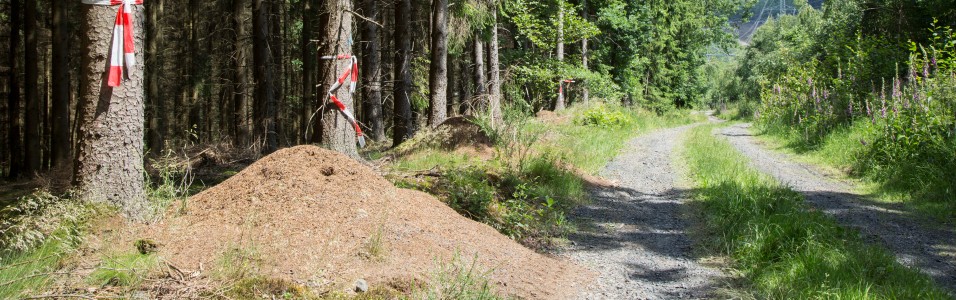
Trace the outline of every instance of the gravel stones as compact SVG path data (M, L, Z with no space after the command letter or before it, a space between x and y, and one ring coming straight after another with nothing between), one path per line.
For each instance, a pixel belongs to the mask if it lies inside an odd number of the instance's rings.
M679 148L684 133L694 125L657 131L632 140L621 155L609 163L600 175L619 184L615 186L597 186L591 189L592 203L581 207L571 216L586 228L570 236L571 245L562 252L566 256L601 273L597 282L578 296L582 299L696 299L710 297L718 279L723 276L719 269L705 266L692 256L693 244L686 231L690 225L683 215L689 199L683 188L678 186L680 177L674 167L673 160Z

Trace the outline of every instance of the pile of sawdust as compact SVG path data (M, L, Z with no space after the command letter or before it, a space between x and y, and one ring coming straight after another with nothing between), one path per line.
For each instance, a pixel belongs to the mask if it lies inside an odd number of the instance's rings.
M399 155L403 156L426 149L436 149L473 155L478 157L487 158L493 157L494 151L492 139L482 131L480 127L464 117L454 117L448 119L435 127L421 132L411 139L398 146L394 152Z
M479 267L490 271L490 279L500 293L530 299L567 299L589 280L588 271L569 263L539 254L520 245L488 226L461 216L442 202L425 193L397 188L367 167L340 154L312 146L301 146L281 150L256 162L228 180L189 199L185 214L151 226L146 234L162 245L159 254L181 268L191 270L212 269L225 252L236 249L257 253L263 275L290 280L314 287L341 288L360 278L368 280L371 286L426 278L435 271L437 261L448 261L456 252L466 260L475 259Z

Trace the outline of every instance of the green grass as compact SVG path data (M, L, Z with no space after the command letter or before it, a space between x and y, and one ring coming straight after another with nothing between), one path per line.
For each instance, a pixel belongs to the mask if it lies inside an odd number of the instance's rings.
M143 254L135 252L121 253L113 255L105 255L102 260L99 266L88 276L87 281L92 284L99 286L114 286L125 287L131 290L138 288L141 284L159 264L159 258L154 254Z
M533 248L549 248L555 240L567 234L572 228L565 215L575 207L588 201L585 181L580 173L595 174L610 160L616 156L629 140L638 135L654 129L687 124L704 119L702 114L693 115L686 111L672 111L662 115L643 110L597 104L572 108L560 113L565 122L545 122L533 119L515 120L488 136L497 137L495 158L487 159L446 151L432 147L399 147L399 149L415 148L415 151L404 151L390 167L394 173L390 178L400 187L422 190L437 196L463 215L490 225L504 234ZM438 169L440 177L409 177L408 173L420 172ZM416 146L426 142L415 139Z
M489 280L491 270L483 270L477 264L477 257L473 258L471 263L464 262L457 251L450 261L438 263L429 280L429 284L423 289L415 289L407 299L427 299L431 300L450 299L481 300L507 299L496 294Z
M50 286L61 263L74 248L73 244L62 238L51 238L42 243L37 247L27 251L0 255L0 299L15 299L40 293ZM64 237L70 233L63 231L55 233L56 236Z
M702 126L693 130L687 138L687 146L683 155L687 162L696 186L695 193L706 234L717 237L709 246L731 257L736 268L742 271L759 298L790 299L949 299L948 295L926 276L913 269L902 266L886 250L864 243L856 232L842 228L827 216L808 207L801 196L748 166L748 161L725 141L719 140L710 134L714 126Z
M607 162L616 157L627 142L637 136L655 129L672 127L702 121L706 119L702 114L692 114L688 111L676 110L668 111L662 115L646 110L621 107L599 107L576 107L562 113L576 121L557 125L539 122L531 122L522 131L551 131L556 137L551 140L547 140L534 146L537 152L555 155L585 171L594 174L603 168ZM626 121L623 126L617 127L585 126L579 125L580 116L596 109L601 110L606 110L613 114L622 114Z
M839 126L821 139L818 143L808 144L798 131L776 128L766 128L760 139L780 151L791 154L799 160L833 170L838 174L856 180L858 189L861 193L868 194L868 198L883 202L903 203L917 214L937 222L952 223L956 217L956 187L954 170L949 170L951 162L931 163L932 158L900 158L891 167L871 160L875 157L868 154L875 138L875 129L870 122L864 120L845 126Z

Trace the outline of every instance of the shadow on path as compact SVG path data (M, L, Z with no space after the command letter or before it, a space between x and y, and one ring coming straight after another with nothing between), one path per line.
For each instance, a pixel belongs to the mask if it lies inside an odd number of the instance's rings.
M711 297L719 278L724 277L719 269L702 265L692 254L694 244L687 232L690 225L686 218L688 193L676 186L679 178L671 163L684 134L692 125L655 132L632 140L624 152L608 164L600 175L617 183L617 186L601 186L591 188L592 203L579 208L569 217L580 225L579 231L569 236L572 245L563 253L576 261L601 273L596 285L581 297L587 299L697 299Z
M738 124L720 130L716 133L723 136L742 153L751 160L751 164L760 171L773 177L792 189L802 194L811 206L833 217L841 225L858 230L865 241L881 244L893 252L900 263L917 268L931 277L940 285L956 293L956 232L951 228L943 228L927 224L900 203L875 203L854 192L852 186L826 177L811 166L797 163L785 155L769 151L757 145L750 134L749 124Z

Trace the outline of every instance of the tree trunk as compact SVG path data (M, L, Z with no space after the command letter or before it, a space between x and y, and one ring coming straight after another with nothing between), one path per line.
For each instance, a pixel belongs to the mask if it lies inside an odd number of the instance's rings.
M299 118L300 128L297 139L301 139L302 143L309 143L309 137L307 136L312 109L311 104L316 96L314 77L314 71L316 64L315 49L311 41L313 36L315 11L316 5L315 0L302 0L303 24L300 43L301 57L303 62L302 71L300 114Z
M34 177L41 169L41 142L42 136L40 115L41 111L40 100L38 94L39 90L38 79L39 81L37 38L37 6L36 0L25 0L24 5L24 71L25 76L24 91L26 104L25 109L25 129L24 140L26 144L26 164L24 170L28 177Z
M112 88L108 86L105 74L108 70L110 49L117 7L85 5L85 29L80 31L85 53L82 57L82 75L80 81L82 105L80 119L79 143L77 151L74 178L82 199L95 202L107 202L118 206L125 215L133 219L143 219L148 213L148 202L145 196L143 158L144 110L143 65L127 66L128 78L118 87ZM143 28L143 7L136 5L130 5L134 28ZM143 30L136 30L134 40L136 44L143 44Z
M256 141L262 145L261 154L269 154L278 149L278 138L276 130L276 107L273 57L270 48L270 39L271 27L269 15L270 11L266 0L253 0L253 50L255 90L254 124Z
M448 80L447 107L446 105L447 117L457 117L457 108L460 102L459 99L460 94L459 91L461 85L460 80L461 76L460 63L459 57L453 57L449 66L450 71Z
M233 113L231 126L235 145L244 146L249 142L249 136L248 113L247 108L248 106L246 94L247 89L245 59L246 52L244 51L242 38L245 35L243 23L243 14L246 0L232 0L233 15L232 16L232 44L233 58L231 61L233 92L232 97L232 105Z
M364 20L363 25L362 38L365 42L365 46L363 50L362 67L363 99L364 114L370 126L369 134L372 139L376 141L383 141L385 137L381 95L382 89L382 78L380 59L381 61L381 55L379 43L379 34L377 25ZM365 16L371 20L375 20L379 19L379 15L378 0L363 0Z
M482 42L479 34L475 34L474 37L474 52L473 50L475 67L474 72L475 91L474 98L479 100L474 102L474 99L469 99L468 112L465 114L475 114L475 111L483 111L479 108L484 106L483 101L485 101L487 84L485 75L486 71L484 61L486 58L483 50L484 46Z
M21 175L23 166L23 149L21 139L20 112L20 87L18 75L18 61L17 56L19 45L21 20L20 15L20 0L11 0L10 7L10 21L9 48L8 61L9 65L8 78L9 89L7 110L9 127L8 128L7 145L10 152L8 178L15 179Z
M351 54L352 28L352 15L344 11L352 9L351 0L332 0L327 3L325 12L329 12L326 21L323 25L321 38L330 44L319 54L335 56L342 54ZM331 150L343 153L355 159L361 159L356 149L356 134L352 125L334 105L327 103L323 111L322 124L322 135L323 143ZM352 67L351 61L347 59L340 60L322 60L322 83L330 84ZM336 97L349 109L354 111L355 103L349 88L348 78L344 84L335 93ZM323 90L327 95L329 85L323 85Z
M194 131L193 133L186 136L186 141L191 141L196 143L200 142L200 136L203 135L202 131L200 116L202 101L200 101L200 86L202 82L202 78L201 74L203 66L207 63L203 58L204 55L200 49L199 40L199 23L198 13L202 8L199 0L188 0L188 7L193 9L188 9L189 15L187 23L189 28L188 39L188 57L189 61L188 68L188 94L186 102L187 108L187 130Z
M166 99L162 96L160 87L161 69L162 63L159 58L159 45L163 37L161 31L158 17L164 13L164 0L151 0L144 2L147 11L146 34L147 34L144 57L149 71L146 75L146 86L147 90L146 95L147 106L150 112L148 136L148 147L153 154L158 154L162 153L165 143L165 139L167 127L166 112Z
M582 39L581 53L582 57L582 65L584 70L588 70L588 40L586 37ZM589 91L587 85L590 83L585 82L580 86L582 87L581 92L582 99L585 104L589 103ZM588 9L587 0L582 0L582 16L585 21L588 21L589 18L588 13Z
M501 106L501 102L502 94L501 89L499 61L499 52L498 29L497 9L492 10L494 23L492 30L492 35L489 47L489 54L490 80L489 111L493 128L499 128L503 122Z
M284 107L286 82L289 77L285 72L285 66L282 62L284 58L284 50L285 42L283 32L283 24L282 20L285 1L273 1L269 1L269 21L271 24L269 34L271 38L269 48L272 52L273 75L278 79L273 81L273 95L271 104L267 103L265 104L271 107L270 113L267 117L272 119L274 129L275 143L275 149L278 149L279 139L284 133L284 125L279 116L280 111Z
M447 50L448 0L433 0L432 5L431 59L430 64L430 71L429 90L430 100L429 125L433 127L438 125L446 119L447 85L448 78L447 69L447 58L448 54Z
M559 62L563 62L564 56L564 39L563 30L564 8L563 1L559 0L558 3L559 8L558 12L557 25L557 59ZM559 78L559 91L555 105L554 111L559 111L565 109L565 99L563 91L560 87L563 83L560 83L565 79L563 78Z
M66 7L66 1L53 1L53 60L52 64L53 100L51 111L51 158L50 164L56 170L69 170L72 162L70 158L74 146L70 141L70 34L68 28L70 22Z
M410 136L410 126L413 121L412 117L410 97L412 81L410 68L411 60L411 34L410 29L411 7L411 0L396 0L395 17L394 16L395 27L394 40L396 51L393 67L395 71L393 93L394 97L393 114L393 147L397 146L408 139Z

